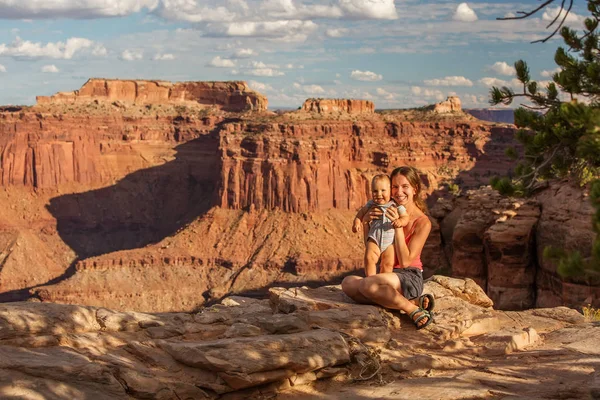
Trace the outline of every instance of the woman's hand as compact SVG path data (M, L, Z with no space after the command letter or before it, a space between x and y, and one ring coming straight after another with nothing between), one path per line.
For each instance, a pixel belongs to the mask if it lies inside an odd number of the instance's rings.
M372 206L365 214L362 219L362 223L369 223L373 221L374 220L378 220L382 219L383 215L383 210L379 207L375 206Z
M400 214L397 209L396 207L389 207L386 212L386 215L390 220L394 228L401 228L407 225L409 218L401 218Z

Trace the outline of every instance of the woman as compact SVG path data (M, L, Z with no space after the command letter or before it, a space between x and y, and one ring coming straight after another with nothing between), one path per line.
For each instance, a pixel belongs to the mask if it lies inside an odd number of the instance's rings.
M410 217L404 227L398 222L400 215L395 207L390 207L386 212L387 217L391 220L394 226L394 248L396 255L397 263L392 273L380 273L363 278L356 276L347 276L342 283L342 290L356 302L368 304L378 304L386 308L401 310L408 314L418 329L422 329L432 322L433 297L429 295L419 297L423 289L422 266L420 256L424 245L431 229L431 223L425 214L426 206L421 196L422 184L416 168L404 166L395 169L390 177L392 183L391 190L392 197L398 204L405 207ZM374 206L365 216L363 220L365 224L374 219L381 218L383 212Z

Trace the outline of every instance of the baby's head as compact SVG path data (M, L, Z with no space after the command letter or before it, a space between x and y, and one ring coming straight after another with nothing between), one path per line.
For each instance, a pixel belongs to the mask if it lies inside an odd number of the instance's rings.
M372 198L373 202L379 205L382 205L390 201L391 195L391 183L390 178L384 174L380 174L373 177L371 184Z

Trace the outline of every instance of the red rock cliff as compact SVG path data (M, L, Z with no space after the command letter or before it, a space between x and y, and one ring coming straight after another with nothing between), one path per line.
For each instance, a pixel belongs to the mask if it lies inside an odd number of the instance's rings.
M338 113L359 114L369 114L374 113L374 103L367 100L343 99L318 99L313 98L305 100L302 106L302 111L311 112L316 112L322 114Z
M52 96L37 96L37 104L87 102L96 100L103 101L120 101L128 103L155 104L174 102L193 102L210 106L215 106L228 111L239 111L252 110L263 111L267 109L268 102L266 97L250 89L245 82L234 81L230 82L181 82L173 83L165 81L92 79L90 79L78 90L71 92L60 92Z
M249 123L232 123L224 125L220 138L222 157L220 207L236 209L244 209L251 206L260 209L279 208L290 213L331 209L355 210L368 200L370 178L378 170L390 171L397 165L415 165L423 173L430 193L438 188L444 179L459 177L463 185L486 184L490 176L504 173L511 167L503 153L508 143L512 143L513 131L482 124L451 121L438 123L416 122L386 122L380 119L352 121L323 120L263 124Z

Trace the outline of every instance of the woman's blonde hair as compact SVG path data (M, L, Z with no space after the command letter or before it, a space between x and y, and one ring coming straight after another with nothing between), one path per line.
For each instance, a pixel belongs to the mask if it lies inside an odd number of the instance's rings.
M422 182L419 174L419 170L413 167L409 166L400 166L402 167L395 168L390 175L390 179L393 180L396 175L402 175L406 178L413 188L415 192L413 200L416 205L422 212L427 213L428 211L427 206L424 200L421 195L422 187Z

